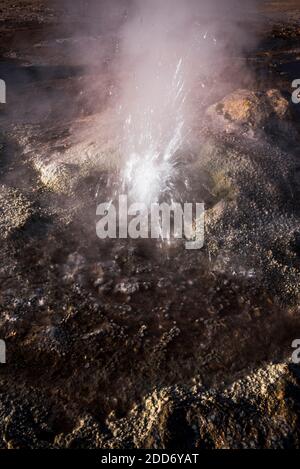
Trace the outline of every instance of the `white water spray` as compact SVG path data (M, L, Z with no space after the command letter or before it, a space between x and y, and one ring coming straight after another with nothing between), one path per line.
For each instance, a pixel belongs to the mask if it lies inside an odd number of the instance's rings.
M172 180L175 174L175 157L182 145L184 138L185 125L184 112L184 104L186 100L186 93L183 69L183 60L179 59L170 85L167 81L162 81L165 91L165 101L138 111L134 116L130 114L126 120L124 127L125 159L126 163L123 178L124 187L128 192L131 199L148 204L159 201L161 195L172 189ZM157 81L162 79L158 72Z

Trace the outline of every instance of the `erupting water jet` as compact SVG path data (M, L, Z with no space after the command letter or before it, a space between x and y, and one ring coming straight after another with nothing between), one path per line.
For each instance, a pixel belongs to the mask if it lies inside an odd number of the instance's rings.
M164 194L171 191L173 185L172 181L175 174L175 156L184 141L183 132L185 122L183 108L186 98L185 82L183 76L183 60L180 58L173 75L170 88L164 76L157 76L161 89L161 93L164 98L163 102L158 102L150 107L146 106L145 110L138 109L125 120L124 131L125 153L126 157L125 168L123 175L123 189L127 190L130 197L134 200L148 204L159 201Z

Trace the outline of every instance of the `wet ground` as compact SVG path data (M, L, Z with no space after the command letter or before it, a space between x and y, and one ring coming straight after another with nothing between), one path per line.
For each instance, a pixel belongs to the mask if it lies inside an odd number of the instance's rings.
M200 252L187 252L181 242L170 245L153 242L100 242L95 234L95 208L99 197L109 196L112 184L116 184L118 172L105 164L82 165L78 155L83 149L102 147L93 130L101 112L105 113L111 88L117 86L110 74L109 56L115 45L113 33L107 33L100 67L87 67L82 57L71 54L73 31L84 30L79 15L61 15L59 4L46 10L41 2L28 2L26 7L3 7L0 28L0 75L8 84L7 105L1 107L0 122L1 141L0 194L2 208L1 235L0 337L7 342L7 363L0 368L0 388L5 397L0 411L1 447L68 446L68 436L80 426L87 447L104 444L119 445L113 426L125 428L122 445L134 446L139 437L131 434L124 421L147 396L165 389L203 390L221 389L267 364L287 362L291 354L291 344L300 329L298 305L299 246L297 242L299 181L293 179L297 171L298 107L290 105L292 131L279 136L273 128L267 137L251 143L242 135L219 136L202 125L198 135L200 150L193 148L183 170L190 176L192 197L201 197L211 210L225 201L232 211L232 183L234 192L245 191L234 200L246 213L231 220L221 211L222 227L231 241L222 240L219 230L213 227L208 242ZM238 88L250 88L262 92L276 87L290 101L291 80L300 77L299 60L300 13L295 2L266 2L261 13L265 21L253 24L260 40L248 56L235 58L232 65L237 71L247 64L250 73L233 84L229 76L225 92ZM53 154L69 166L58 165L50 174L45 163ZM225 97L216 92L210 95L207 106ZM249 231L248 218L254 235L241 241L240 237ZM255 216L249 217L252 199L255 203ZM100 72L104 79L91 86ZM232 155L240 156L231 168ZM271 217L261 218L268 207ZM101 438L91 437L96 429ZM186 440L193 440L187 429ZM74 176L74 186L67 186ZM229 171L232 182L226 183ZM257 182L250 186L249 177ZM151 438L146 444L153 447Z

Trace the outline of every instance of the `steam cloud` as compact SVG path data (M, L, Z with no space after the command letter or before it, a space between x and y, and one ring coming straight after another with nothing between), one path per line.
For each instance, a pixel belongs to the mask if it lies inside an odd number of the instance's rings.
M196 104L198 113L215 88L223 86L219 76L228 61L228 56L240 53L252 43L245 27L245 20L253 10L254 2L250 1L241 4L235 0L220 1L190 0L134 0L131 4L129 15L120 33L121 47L122 92L121 97L124 126L124 146L122 152L125 157L126 170L125 177L135 197L146 201L158 197L159 192L167 189L172 183L172 171L174 156L188 141Z
M156 0L104 0L96 2L80 0L76 3L68 1L68 8L81 14L84 20L78 35L100 37L100 41L78 41L80 56L87 66L94 67L103 62L109 63L110 71L116 86L112 101L122 126L119 132L122 136L121 154L123 159L123 183L134 197L146 201L157 197L159 193L172 185L172 174L175 156L188 142L196 122L201 120L205 106L227 94L227 87L235 87L235 78L231 73L230 64L242 56L245 49L253 46L254 39L249 26L256 12L257 0ZM106 41L101 40L105 35Z

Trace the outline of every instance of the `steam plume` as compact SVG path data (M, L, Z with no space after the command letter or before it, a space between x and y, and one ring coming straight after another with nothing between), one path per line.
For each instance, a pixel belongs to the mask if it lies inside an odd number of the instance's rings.
M239 52L249 44L249 35L245 33L243 21L253 5L254 1L244 2L242 7L236 0L215 1L191 0L134 0L131 4L127 20L121 31L121 53L122 91L121 106L124 125L124 138L122 152L125 158L125 180L134 197L146 201L158 198L160 192L165 190L172 185L172 172L174 157L187 142L190 132L194 101L198 102L198 113L211 90L213 85L221 87L222 83L219 77L217 84L215 76L224 68L228 55Z

